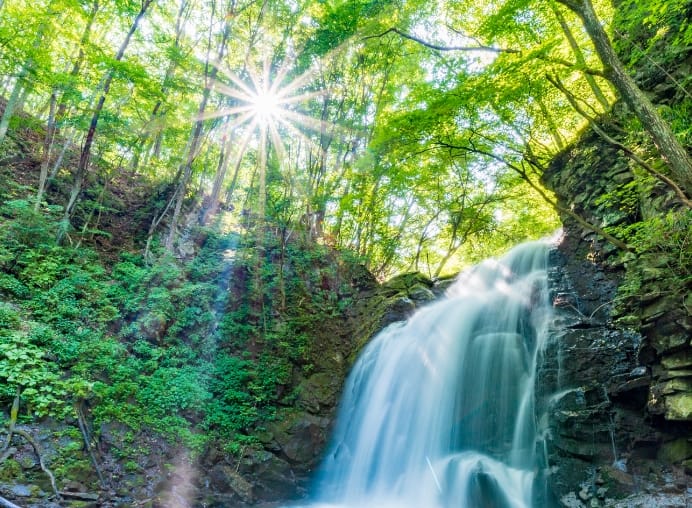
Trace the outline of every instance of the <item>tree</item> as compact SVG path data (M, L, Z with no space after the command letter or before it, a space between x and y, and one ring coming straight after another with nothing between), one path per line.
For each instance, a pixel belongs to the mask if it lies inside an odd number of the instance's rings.
M604 66L604 74L614 85L623 99L637 116L654 141L661 154L669 165L672 176L688 194L692 188L692 161L669 126L663 119L648 98L637 85L617 55L609 38L602 24L595 11L591 0L555 0L567 7L579 16Z
M108 94L115 75L114 69L112 67L105 73L101 92L93 113L81 152L79 162L76 170L73 184L69 199L64 211L63 222L57 238L58 244L62 241L69 225L69 221L79 197L85 177L88 171L92 149L98 123ZM142 0L140 9L135 18L125 38L121 44L114 58L115 63L121 61L140 22L153 0Z

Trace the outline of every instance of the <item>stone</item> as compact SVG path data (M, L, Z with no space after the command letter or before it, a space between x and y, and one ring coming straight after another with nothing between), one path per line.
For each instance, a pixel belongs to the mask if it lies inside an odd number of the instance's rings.
M634 478L629 474L614 466L607 465L601 467L601 472L610 486L616 485L631 488L635 486Z
M215 491L226 494L231 492L236 494L243 502L252 502L254 498L253 493L253 486L241 475L232 467L224 464L218 464L212 468L209 475L210 485Z
M30 485L16 484L18 485L13 485L8 488L9 492L14 496L19 497L32 497L34 489Z
M664 443L661 447L658 454L658 459L670 463L676 463L681 462L686 459L692 458L692 443L686 438L681 438Z
M277 415L276 421L267 426L269 431L273 434L275 440L282 452L291 463L308 464L316 460L326 440L326 430L329 420L306 413L289 410Z
M663 333L660 332L651 337L651 343L659 354L663 354L678 348L687 344L688 338L684 333Z
M692 392L692 378L686 377L675 377L663 384L662 394L669 394L677 392Z
M592 496L589 491L588 487L584 487L579 491L578 496L581 500L585 502L589 500Z
M566 508L581 508L585 505L578 499L576 494L573 491L568 493L560 499L560 504Z
M692 393L677 393L672 395L668 395L665 399L665 418L669 420L684 421L692 421Z
M630 371L629 376L631 378L635 378L639 377L644 376L648 373L648 371L647 367L643 366L640 366L636 367Z
M685 469L685 473L688 475L692 474L692 459L689 459L682 461L682 464ZM692 492L689 493L692 494Z
M687 351L683 351L675 354L664 356L661 361L661 363L665 369L679 369L692 368L692 349Z
M435 294L426 286L422 284L417 284L408 290L408 294L409 298L415 302L420 303L426 303L431 301L435 299Z
M298 406L312 413L318 413L322 408L335 406L340 386L340 382L338 377L325 372L321 372L313 375L299 384L298 391Z

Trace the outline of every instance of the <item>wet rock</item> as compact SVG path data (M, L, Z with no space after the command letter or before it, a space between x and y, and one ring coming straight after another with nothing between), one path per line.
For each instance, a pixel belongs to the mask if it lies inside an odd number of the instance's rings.
M325 409L336 406L338 394L341 385L341 380L336 376L332 374L324 372L320 372L313 375L299 384L298 389L298 406L312 413L316 414Z
M388 305L387 309L384 314L381 321L381 328L393 323L405 320L412 315L416 308L416 303L407 296L398 298Z
M251 462L246 462L245 466L248 466L253 472L251 478L253 478L256 496L261 499L268 501L274 501L292 499L297 497L302 491L302 484L306 483L307 478L298 477L289 463L271 454L258 452L254 454Z
M661 359L661 365L666 369L688 369L692 368L692 351L687 350L676 354L665 356Z
M494 477L486 472L479 470L472 477L468 486L468 496L469 506L480 508L509 508L512 506L505 494Z
M118 449L122 449L124 445L124 441L129 429L126 425L118 422L108 422L101 425L100 430L100 443L104 450L106 451L112 448Z
M249 482L232 467L227 465L220 464L211 469L209 474L210 486L216 492L224 494L233 493L237 495L239 499L246 503L252 502L254 497L252 484Z
M313 463L319 455L326 440L326 431L329 423L329 419L309 414L287 410L276 416L278 420L268 425L268 430L272 433L274 441L278 444L282 454L291 462L303 464Z
M410 299L419 304L423 304L431 301L435 299L435 295L431 289L427 286L419 283L414 286L408 290L408 295Z

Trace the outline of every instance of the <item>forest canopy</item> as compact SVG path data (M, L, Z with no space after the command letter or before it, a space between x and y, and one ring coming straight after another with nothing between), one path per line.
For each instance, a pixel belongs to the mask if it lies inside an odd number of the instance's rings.
M33 202L36 210L49 210L59 223L56 241L78 243L86 235L98 235L101 188L145 180L154 212L141 248L173 250L183 227L182 216L192 203L204 207L199 222L213 225L219 208L249 214L277 225L286 233L295 230L337 248L355 251L380 278L407 269L438 276L525 239L546 235L557 227L555 202L539 181L552 157L571 143L588 123L608 113L615 100L628 97L592 30L590 14L606 31L606 43L632 47L623 69L647 58L648 51L665 38L684 48L692 39L684 1L618 2L625 24L632 23L632 36L612 30L613 4L600 0L516 0L476 2L376 0L139 0L12 0L0 2L0 60L4 109L0 124L0 157L7 157L21 127L40 132L40 182ZM660 148L668 165L653 167L685 197L689 183L689 157L677 163ZM58 202L47 202L46 190L57 178L66 183ZM672 126L685 125L685 112L670 109L665 120ZM689 142L689 127L677 129L678 145Z

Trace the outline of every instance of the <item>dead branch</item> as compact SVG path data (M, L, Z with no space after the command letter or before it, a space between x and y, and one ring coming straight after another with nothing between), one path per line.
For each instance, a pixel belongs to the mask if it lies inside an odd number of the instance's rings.
M85 446L89 455L102 488L107 489L108 486L103 476L97 460L93 452L93 449L91 445L91 441L87 430L85 417L81 406L82 400L74 405L77 416L78 424L84 440Z
M14 433L23 437L33 448L38 458L40 467L49 479L54 493L58 499L62 499L57 488L54 475L46 465L44 459L40 446L36 440L30 435L28 431L18 427L15 427ZM9 431L5 429L0 429L0 433L4 433L9 435Z
M21 507L4 498L0 495L0 506L4 507L5 508L21 508Z
M431 49L439 51L485 51L497 53L521 53L521 51L519 50L507 48L499 48L491 46L482 45L470 46L442 46L428 42L422 39L402 31L395 27L392 27L380 34L364 37L363 40L382 37L389 33L395 33L404 38L415 42Z
M48 476L53 490L58 499L61 497L56 485L55 477L45 464L43 455L39 445L37 441L26 431L20 428L16 428L15 432L23 437L32 445L39 460L39 464L43 472Z

